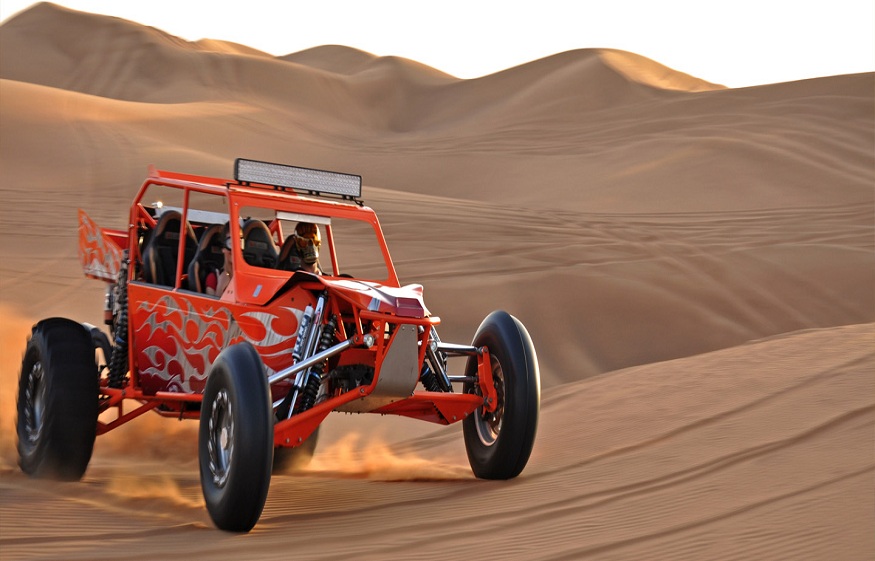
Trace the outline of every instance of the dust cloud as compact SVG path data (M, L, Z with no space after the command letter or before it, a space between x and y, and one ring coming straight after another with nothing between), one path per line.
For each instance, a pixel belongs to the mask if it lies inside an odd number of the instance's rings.
M471 479L473 477L469 466L451 462L437 457L424 458L411 452L399 451L378 437L365 437L357 433L350 433L322 450L317 449L312 461L303 471L312 474L324 474L336 477L347 477L386 481L430 481Z

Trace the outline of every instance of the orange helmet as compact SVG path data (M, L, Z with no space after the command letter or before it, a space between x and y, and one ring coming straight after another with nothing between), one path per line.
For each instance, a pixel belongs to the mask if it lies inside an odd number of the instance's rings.
M309 222L300 222L296 225L295 234L300 238L304 238L312 240L315 245L321 245L321 236L317 225Z

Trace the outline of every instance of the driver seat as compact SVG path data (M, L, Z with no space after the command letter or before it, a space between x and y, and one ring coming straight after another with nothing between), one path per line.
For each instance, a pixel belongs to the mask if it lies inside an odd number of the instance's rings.
M223 225L215 224L208 227L202 234L195 254L188 268L188 289L200 293L206 293L206 278L211 271L220 271L224 265L224 256L222 250L224 244Z
M250 265L268 268L275 268L277 261L278 251L271 232L264 222L257 219L249 219L244 222L242 231L243 243L243 256L245 261Z
M180 211L168 210L162 213L142 254L144 274L144 280L149 283L165 286L174 287L178 254L180 225L182 218ZM185 240L184 259L182 271L187 273L188 265L196 252L197 242L192 226L186 222L185 227Z

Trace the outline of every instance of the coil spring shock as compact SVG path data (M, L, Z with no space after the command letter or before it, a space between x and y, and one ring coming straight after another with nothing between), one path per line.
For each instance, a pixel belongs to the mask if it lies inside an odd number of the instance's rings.
M114 343L109 364L108 385L113 388L121 388L125 386L127 380L126 375L128 368L128 309L127 278L129 262L127 250L126 249L119 272L117 284L118 288L118 296L117 303L119 307L119 314L113 331Z
M306 383L301 396L299 412L306 411L314 406L322 382L322 378L320 372L324 367L324 362L314 366L309 370ZM319 341L318 347L316 353L327 350L332 345L337 325L337 319L333 315L324 326Z
M436 392L444 391L438 383L436 374L431 369L428 364L422 364L421 381L427 391Z
M426 359L423 363L420 376L420 380L426 390L433 392L453 392L452 387L446 375L446 369L447 363L445 354L437 349L437 344L441 341L436 330L432 325L431 330L431 340L428 348L426 352Z

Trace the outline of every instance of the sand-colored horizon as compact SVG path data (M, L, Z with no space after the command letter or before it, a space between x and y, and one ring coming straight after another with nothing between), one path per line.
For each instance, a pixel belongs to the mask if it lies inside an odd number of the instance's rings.
M332 45L277 57L218 39L189 42L136 23L41 3L0 25L0 301L2 357L0 413L0 559L155 557L229 558L388 559L476 557L486 559L863 559L875 556L873 420L875 412L875 74L869 72L732 90L676 71L634 53L599 48L566 52L477 79L462 80L411 60ZM102 226L123 229L128 206L151 164L166 170L227 177L236 156L362 174L365 202L379 213L401 281L423 283L428 309L442 318L442 339L465 342L490 310L504 308L524 321L537 347L543 383L542 420L532 459L520 478L507 482L480 482L469 472L459 427L437 428L402 419L330 417L313 466L304 474L275 476L261 523L245 538L215 531L200 498L194 435L196 424L145 418L97 440L94 459L82 483L60 484L28 479L14 465L14 405L19 363L30 323L55 314L100 325L104 286L81 275L76 252L76 208L83 208Z

